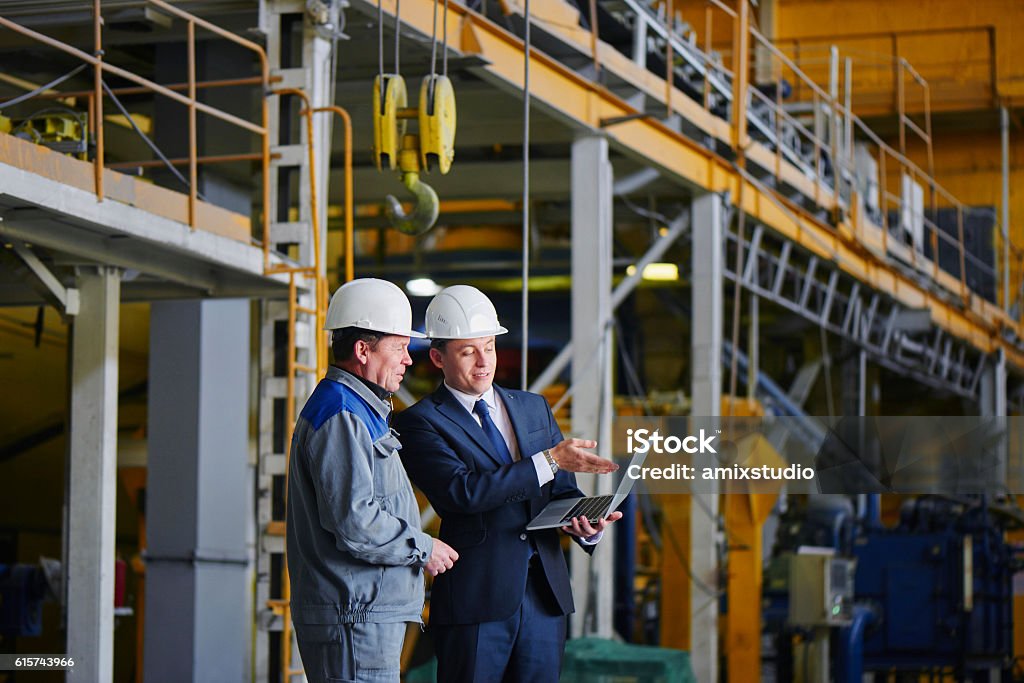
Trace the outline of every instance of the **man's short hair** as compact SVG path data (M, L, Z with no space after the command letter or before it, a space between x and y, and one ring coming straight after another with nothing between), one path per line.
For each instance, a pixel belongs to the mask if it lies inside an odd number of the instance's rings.
M435 349L442 353L444 353L447 343L451 340L445 339L432 339L430 343L430 348Z
M378 344L386 334L379 332L357 327L346 327L334 330L332 335L331 346L335 362L345 362L351 360L354 355L354 344L358 341L362 341L368 344L372 350L376 350Z

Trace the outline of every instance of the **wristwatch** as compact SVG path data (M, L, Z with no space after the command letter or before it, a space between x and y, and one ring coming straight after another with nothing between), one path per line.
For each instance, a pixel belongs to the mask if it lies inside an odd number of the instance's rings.
M559 470L559 467L557 462L548 449L544 449L542 452L548 463L551 469L552 475L556 475Z

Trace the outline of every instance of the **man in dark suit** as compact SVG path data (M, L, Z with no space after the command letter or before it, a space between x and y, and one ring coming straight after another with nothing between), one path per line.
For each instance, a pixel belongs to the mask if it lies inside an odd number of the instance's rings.
M432 340L430 358L442 371L445 380L434 393L398 415L394 424L402 444L401 458L412 480L426 495L441 518L440 538L459 552L460 562L434 580L430 603L430 622L438 657L438 681L555 683L559 676L566 631L566 616L574 611L569 575L556 530L526 531L527 523L552 499L582 496L572 472L609 473L617 466L583 449L596 447L595 441L563 438L546 400L540 395L493 386L496 335L505 333L488 298L473 287L459 285L444 289L428 305L426 331ZM589 555L608 524L622 516L617 512L592 524L584 517L563 528Z

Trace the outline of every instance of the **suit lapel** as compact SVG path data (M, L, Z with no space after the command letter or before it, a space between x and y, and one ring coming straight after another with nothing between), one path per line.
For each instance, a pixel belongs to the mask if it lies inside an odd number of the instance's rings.
M531 457L535 454L524 451L527 445L526 434L521 427L525 418L522 414L524 406L512 393L505 389L494 385L495 392L499 393L511 422L521 459ZM546 497L530 498L529 503L531 516L536 516L546 504Z
M511 422L521 459L528 457L533 453L525 453L523 449L526 442L525 438L525 433L522 429L522 418L521 413L522 407L511 392L494 384L493 388L496 394L499 394Z
M495 464L500 466L507 463L498 455L484 432L473 416L471 416L446 387L442 384L434 394L434 399L437 403L437 410L447 418L457 424Z

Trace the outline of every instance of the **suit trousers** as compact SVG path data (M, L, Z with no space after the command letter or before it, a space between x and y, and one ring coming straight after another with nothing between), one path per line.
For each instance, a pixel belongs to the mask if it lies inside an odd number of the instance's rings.
M525 594L520 606L507 620L465 625L440 625L432 627L438 662L438 680L447 683L558 683L566 635L566 617L559 609L542 570L538 567L529 570Z
M362 622L331 626L329 634L321 641L297 640L304 670L309 683L346 683L356 681L374 683L400 683L400 659L407 626L406 622L392 623L376 623Z

